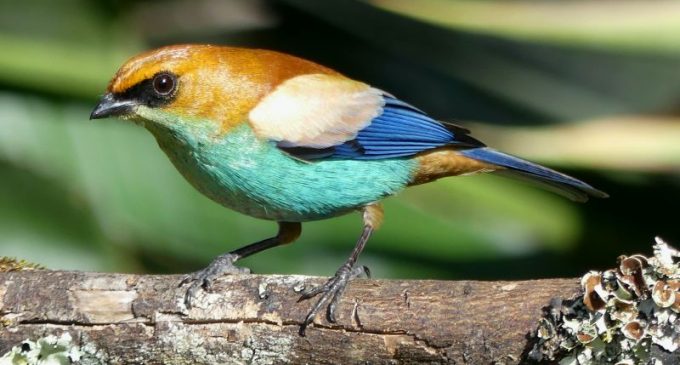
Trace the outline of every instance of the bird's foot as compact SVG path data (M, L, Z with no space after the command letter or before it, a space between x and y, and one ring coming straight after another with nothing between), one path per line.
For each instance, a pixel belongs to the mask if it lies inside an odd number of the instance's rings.
M320 298L312 308L305 318L300 328L299 333L301 336L305 336L305 332L308 325L312 323L316 315L323 306L327 305L327 317L330 322L335 323L336 319L335 313L338 304L347 284L351 279L362 276L370 277L370 270L365 266L360 266L352 268L343 265L325 284L304 290L301 295L299 301L309 299L317 295L321 294Z
M219 256L212 261L206 268L184 276L179 285L180 286L191 283L186 292L184 301L185 305L188 309L192 308L193 303L196 298L198 293L201 289L209 291L215 279L225 274L246 274L250 273L250 269L236 266L233 263L239 258L236 255L228 253Z

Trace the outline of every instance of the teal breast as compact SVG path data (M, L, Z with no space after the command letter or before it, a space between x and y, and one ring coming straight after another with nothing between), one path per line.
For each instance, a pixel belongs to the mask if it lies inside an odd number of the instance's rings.
M257 138L249 125L245 124L234 129L219 139L204 137L212 133L186 133L150 128L161 146L176 167L193 186L213 200L234 210L259 218L282 221L305 221L321 219L343 214L396 193L408 185L417 166L417 162L409 159L366 160L327 160L308 162L295 159L278 149L274 143Z

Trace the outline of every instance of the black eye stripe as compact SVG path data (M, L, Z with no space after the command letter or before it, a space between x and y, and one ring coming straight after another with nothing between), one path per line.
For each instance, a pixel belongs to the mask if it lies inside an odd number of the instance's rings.
M155 107L166 105L174 100L178 86L178 80L177 76L169 72L160 72L150 78L142 81L129 88L125 91L121 93L117 93L115 96L121 100L126 100L135 101L140 104ZM158 82L162 81L163 87L172 86L166 89L157 90ZM158 80L162 76L167 76L166 80Z

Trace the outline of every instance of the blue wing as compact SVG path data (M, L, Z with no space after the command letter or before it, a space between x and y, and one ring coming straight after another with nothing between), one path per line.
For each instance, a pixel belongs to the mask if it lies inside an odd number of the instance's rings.
M370 124L358 132L356 138L334 146L320 149L304 147L280 147L296 157L307 160L330 159L357 159L370 160L408 157L424 151L444 146L454 146L460 149L460 155L501 167L497 172L517 178L527 179L576 201L586 201L588 196L607 197L607 194L579 180L550 169L486 147L483 143L469 136L469 131L453 124L438 122L416 108L390 96L384 96L385 102L382 113L373 119Z
M469 131L453 124L445 124L434 120L418 109L391 96L385 95L385 103L382 113L371 121L369 125L358 132L356 138L335 146L321 149L301 147L279 147L298 158L310 160L333 158L338 159L382 159L406 157L428 150L449 145L453 145L461 148L484 147L483 143L469 136Z

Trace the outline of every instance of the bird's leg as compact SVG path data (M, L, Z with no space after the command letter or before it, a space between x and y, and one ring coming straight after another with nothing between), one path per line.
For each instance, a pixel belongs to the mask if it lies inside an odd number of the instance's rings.
M302 324L299 332L301 336L305 335L306 327L313 322L314 318L321 308L327 305L327 314L329 322L336 322L335 311L348 282L353 278L365 273L369 274L368 269L362 266L354 267L357 259L374 230L378 228L382 221L383 213L381 206L377 204L372 204L363 208L363 217L364 225L362 233L348 259L325 284L305 290L301 295L300 300L308 299L320 294L322 295L306 316Z
M239 260L261 251L277 246L292 242L300 236L301 230L301 223L297 222L278 222L279 230L276 236L243 247L217 257L205 268L199 271L186 275L180 283L180 286L192 282L187 290L185 296L185 304L187 308L191 308L198 291L202 289L209 290L213 281L220 276L226 274L235 274L250 273L250 269L235 266L234 263Z

